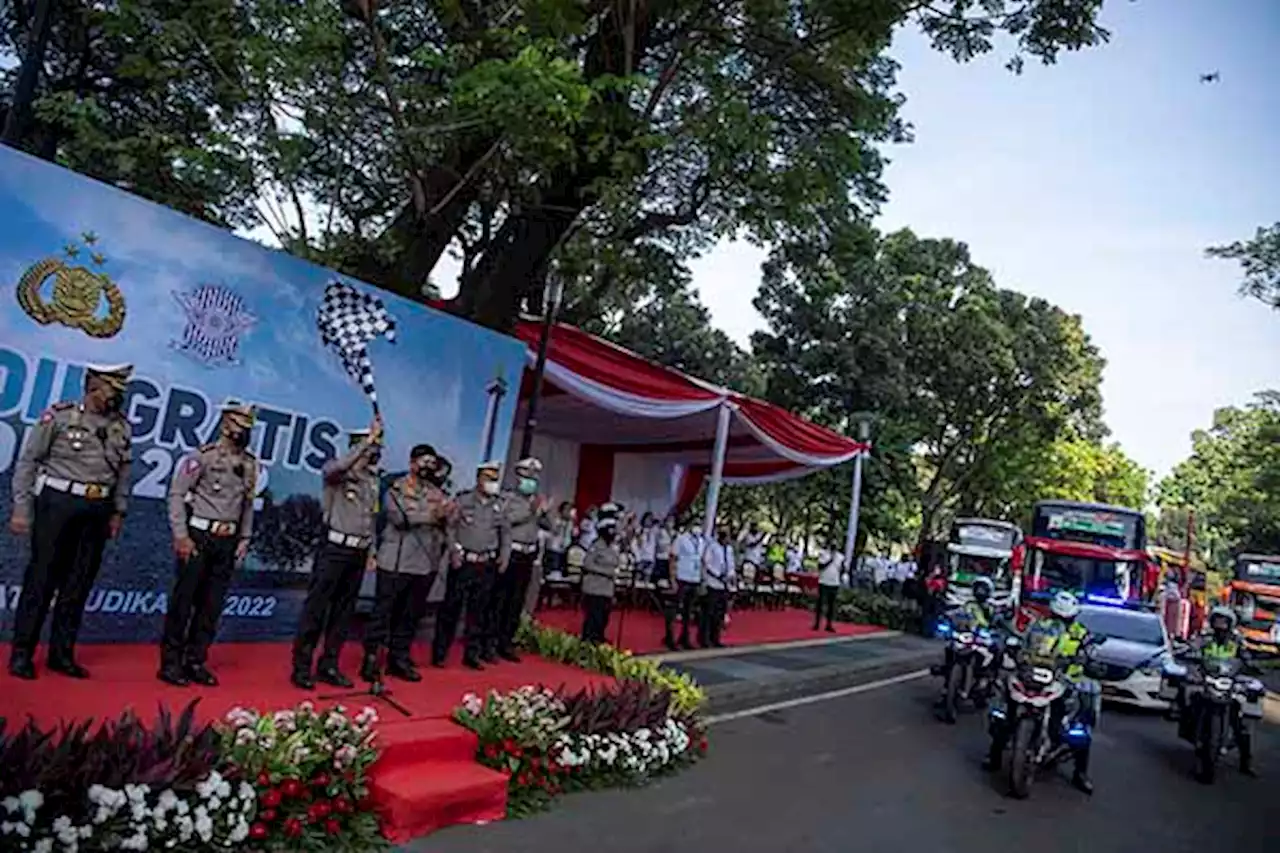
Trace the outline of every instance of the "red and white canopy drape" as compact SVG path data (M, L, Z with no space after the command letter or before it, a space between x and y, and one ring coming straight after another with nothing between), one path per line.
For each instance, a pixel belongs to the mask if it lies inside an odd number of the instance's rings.
M748 397L647 360L623 348L571 326L556 325L549 340L535 444L541 455L560 455L563 468L573 468L573 499L580 507L610 499L663 512L686 509L706 482L710 520L720 483L757 484L791 479L847 462L869 451L869 446L812 423L770 403ZM528 344L530 372L535 364L542 325L531 321L518 326L517 335ZM517 416L513 447L518 446L524 418ZM521 396L527 402L532 383L525 381ZM567 489L567 470L561 476Z

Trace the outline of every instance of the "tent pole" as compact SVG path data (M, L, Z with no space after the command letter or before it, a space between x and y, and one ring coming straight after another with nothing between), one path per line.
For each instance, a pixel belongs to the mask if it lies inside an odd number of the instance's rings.
M732 414L729 403L725 401L719 406L717 427L706 504L706 512L704 520L704 534L709 541L715 531L719 494L722 482L727 446L728 437Z
M862 471L863 453L859 452L854 459L851 493L851 500L844 552L844 558L845 566L853 577L853 562L859 521L861 488L862 488Z
M559 276L555 274L544 300L543 320L532 381L531 393L527 404L518 459L525 459L531 455L533 438L537 428L537 411L541 395L550 339L560 304L563 291L562 282Z

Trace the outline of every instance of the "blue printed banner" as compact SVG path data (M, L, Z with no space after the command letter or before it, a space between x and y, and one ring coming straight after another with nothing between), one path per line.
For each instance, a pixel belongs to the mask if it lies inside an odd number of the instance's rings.
M351 365L368 370L386 426L385 466L403 470L411 446L429 442L453 463L454 479L465 488L483 452L504 453L510 439L516 392L527 355L522 343L247 240L42 161L0 146L0 287L7 291L0 303L0 503L5 521L0 537L0 639L8 639L29 555L29 543L8 534L13 466L32 425L52 403L80 398L86 364L129 363L136 365L125 403L134 441L131 506L120 538L110 543L86 613L81 640L146 642L158 637L175 568L164 498L177 461L215 435L219 406L228 399L255 404L259 413L251 447L262 462L254 539L224 608L220 640L290 637L296 625L316 545L323 532L320 468L346 447L345 431L367 427L372 417L371 399ZM348 329L363 342L359 359L324 340L317 319L327 290L333 283L386 309L375 330Z

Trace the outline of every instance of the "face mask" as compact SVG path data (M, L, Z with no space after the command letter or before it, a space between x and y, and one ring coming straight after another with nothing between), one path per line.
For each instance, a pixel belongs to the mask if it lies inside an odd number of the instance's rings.
M532 495L536 492L538 484L537 480L531 478L523 477L518 481L518 490L520 494L528 496Z
M370 465L376 466L380 461L383 452L379 448L375 448L368 452L367 457Z
M435 470L435 460L429 457L424 457L413 461L412 466L416 476L430 480Z
M497 494L499 490L499 484L495 481L489 480L481 483L479 485L481 492L488 496L492 496Z
M607 543L613 543L616 533L612 530L606 530L604 531L600 531L599 535L602 540Z
M225 429L223 433L231 444L237 448L244 449L248 445L250 436L249 431L233 427Z

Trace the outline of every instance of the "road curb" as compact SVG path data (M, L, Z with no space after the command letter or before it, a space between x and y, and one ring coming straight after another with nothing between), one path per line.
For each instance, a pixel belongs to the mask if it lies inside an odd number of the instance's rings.
M707 698L706 712L711 715L725 714L758 705L785 701L813 694L828 692L914 671L938 661L938 651L934 649L898 653L874 660L851 664L845 663L796 672L787 672L764 678L704 686Z
M699 649L677 652L658 652L642 655L646 659L662 665L677 664L763 652L788 650L872 640L883 640L901 636L903 632L885 629L861 634L831 638L806 639L763 643L751 645L734 645L721 648Z

